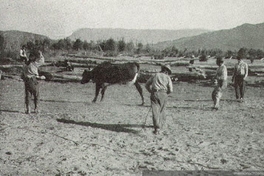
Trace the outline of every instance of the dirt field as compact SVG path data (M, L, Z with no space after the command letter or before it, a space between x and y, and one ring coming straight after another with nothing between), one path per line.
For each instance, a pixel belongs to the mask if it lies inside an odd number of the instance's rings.
M264 170L264 131L263 100L264 94L263 85L251 85L247 87L245 103L235 102L233 86L229 86L224 94L220 110L216 111L211 110L212 105L211 94L213 87L205 82L193 83L175 82L174 91L169 97L167 112L167 123L166 134L156 136L152 134L152 127L151 112L148 113L150 104L149 96L144 87L145 106L138 106L141 102L140 97L134 86L117 85L110 87L106 90L105 100L95 104L91 103L95 89L94 84L90 83L84 85L73 83L40 82L41 88L40 113L28 115L24 114L24 91L23 82L11 79L0 81L1 96L0 105L0 175L116 175L141 175L143 170ZM143 130L142 125L147 116L147 127Z

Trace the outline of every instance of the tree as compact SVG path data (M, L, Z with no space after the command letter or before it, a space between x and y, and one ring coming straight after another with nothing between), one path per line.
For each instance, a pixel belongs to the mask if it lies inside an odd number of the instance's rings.
M126 47L126 44L123 38L122 40L118 41L118 51L120 52L124 51Z
M57 42L57 49L60 49L61 50L66 48L66 45L65 40L61 39Z
M35 45L32 41L28 41L26 45L27 45L27 49L29 50L33 50L35 46Z
M2 52L4 49L4 38L1 34L0 36L0 51Z
M227 58L231 58L234 54L234 52L230 50L228 50L225 54L226 59Z
M83 43L83 49L86 50L91 50L91 44L90 44L85 40Z
M178 54L179 50L174 46L172 46L171 51L173 54L174 55L176 56Z
M72 47L72 42L70 38L68 38L68 37L64 39L64 47L68 52L71 48L72 50L73 45Z
M50 47L51 41L47 38L45 38L42 42L42 50L44 51L48 48Z
M247 54L247 49L245 48L240 48L237 54L238 58L239 57L245 58Z
M138 55L142 50L143 48L143 44L141 42L137 44L137 51Z
M76 40L73 45L73 49L75 50L79 50L83 48L83 43L80 39L76 39Z
M115 51L116 49L116 45L114 39L111 38L109 39L105 42L105 51Z
M258 59L260 59L264 57L264 52L262 50L258 49L256 52L256 55Z
M126 50L129 52L133 52L134 51L134 47L135 47L133 42L131 40L130 42L126 44Z
M97 45L101 47L100 48L104 51L106 51L106 41L97 41Z
M145 49L147 53L150 53L151 52L151 48L149 44L146 44L146 45Z

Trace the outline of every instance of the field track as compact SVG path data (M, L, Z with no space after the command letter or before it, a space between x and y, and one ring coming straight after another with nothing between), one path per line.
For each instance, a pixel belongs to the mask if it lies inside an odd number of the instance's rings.
M174 93L170 95L167 111L167 123L166 134L156 136L152 134L152 126L151 113L148 114L150 102L148 94L144 88L144 96L146 100L145 106L137 106L141 103L140 97L134 86L117 85L107 88L104 102L91 103L95 91L94 84L90 83L83 85L75 83L40 82L41 92L40 108L41 112L37 114L25 115L24 110L24 95L23 82L10 79L0 81L1 96L0 107L1 112L0 117L0 175L106 175L141 175L142 170L195 170L199 169L210 170L264 170L264 131L263 100L264 94L263 85L254 84L247 87L245 103L239 103L234 100L234 92L233 87L229 86L224 94L220 111L211 111L212 104L211 95L213 87L205 82L193 83L175 82L174 87ZM143 130L142 125L147 114L147 127Z

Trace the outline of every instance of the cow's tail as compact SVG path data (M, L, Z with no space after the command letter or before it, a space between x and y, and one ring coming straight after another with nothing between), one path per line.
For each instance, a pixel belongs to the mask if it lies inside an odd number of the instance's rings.
M140 65L139 64L135 62L134 64L136 65L137 69L137 70L133 79L133 80L128 82L128 85L132 85L135 84L135 83L137 80L140 70Z
M139 64L135 62L134 64L135 64L137 68L137 72L135 72L139 74L140 70L140 65Z

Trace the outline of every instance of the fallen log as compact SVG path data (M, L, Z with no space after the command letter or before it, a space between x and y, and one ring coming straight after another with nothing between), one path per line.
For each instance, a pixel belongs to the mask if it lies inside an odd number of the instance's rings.
M170 76L173 82L174 81L179 81L188 82L196 80L204 80L211 79L211 76L207 77L207 75L196 72L187 72L185 73L174 73L171 75ZM156 73L150 72L142 72L139 74L138 81L141 83L146 83L149 78L155 74Z
M53 81L64 82L80 82L82 78L81 76L71 75L65 75L53 74L53 79L52 79Z
M45 78L45 81L50 81L54 78L53 77L52 73L43 71L39 71L39 76L45 76L46 80Z
M207 77L207 75L196 72L191 72L187 73L175 73L172 75L170 76L174 79L178 81L187 82L198 80L203 80L210 79L210 77Z

